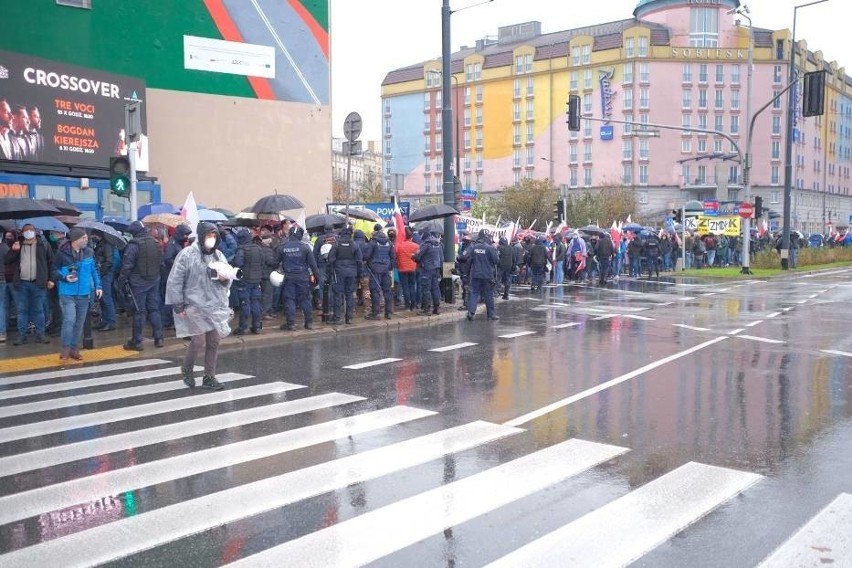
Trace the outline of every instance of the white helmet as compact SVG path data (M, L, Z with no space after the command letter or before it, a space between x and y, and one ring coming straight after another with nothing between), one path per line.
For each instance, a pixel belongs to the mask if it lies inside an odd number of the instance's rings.
M283 284L284 280L284 274L276 270L271 272L270 277L269 275L270 282L274 287L278 288Z

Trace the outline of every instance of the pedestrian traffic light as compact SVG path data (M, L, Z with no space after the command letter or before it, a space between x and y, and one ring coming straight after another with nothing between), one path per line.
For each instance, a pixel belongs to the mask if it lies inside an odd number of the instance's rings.
M763 213L763 206L762 204L763 200L761 196L754 196L754 218L760 218Z
M130 163L128 158L124 156L110 157L109 169L110 175L110 185L111 193L119 197L129 197L131 188L130 177Z
M802 112L804 117L819 116L824 115L825 81L825 70L811 72L805 73L804 78L802 105Z
M560 199L553 203L554 218L555 222L560 223L564 220L565 216L565 204L564 200Z
M672 211L671 209L671 214L674 221L678 223L682 223L683 220L682 215L682 210L680 209L673 209Z
M581 98L577 95L570 95L568 101L568 130L576 132L580 130L580 112Z

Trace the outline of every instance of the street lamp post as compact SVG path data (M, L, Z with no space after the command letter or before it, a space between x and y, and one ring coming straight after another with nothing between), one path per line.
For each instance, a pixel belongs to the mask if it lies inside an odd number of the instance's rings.
M795 113L795 93L798 89L791 89L788 93L788 99L785 152L785 178L783 212L783 227L781 249L781 267L783 271L789 269L789 259L791 224L792 167L793 133L793 125ZM794 79L796 44L796 22L798 9L826 2L827 0L817 0L811 2L795 6L794 11L789 64L788 69L788 79L791 83Z
M452 132L453 111L452 105L447 103L451 100L451 85L447 78L451 76L451 35L450 18L452 13L448 0L443 0L441 13L442 19L442 131L443 163L442 168L443 178L443 203L455 207L454 183L452 167L453 161ZM444 275L447 276L446 263L453 263L455 259L455 219L451 216L444 219L444 245L443 249L445 266Z

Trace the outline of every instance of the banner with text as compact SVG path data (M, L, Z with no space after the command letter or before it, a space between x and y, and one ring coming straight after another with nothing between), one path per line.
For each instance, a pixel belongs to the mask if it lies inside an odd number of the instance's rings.
M709 234L729 236L735 237L740 235L741 229L740 222L741 218L737 216L729 217L721 217L697 216L697 223L695 231L699 234L704 235Z
M124 111L125 103L141 100L142 137L136 146L138 171L148 171L147 127L144 101L145 85L142 80L69 65L12 52L0 51L0 160L108 168L109 157L126 153Z

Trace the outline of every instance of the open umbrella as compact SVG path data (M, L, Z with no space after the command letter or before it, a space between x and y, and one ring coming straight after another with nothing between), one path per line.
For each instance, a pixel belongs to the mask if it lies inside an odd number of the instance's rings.
M10 197L8 198L0 198L0 219L24 219L32 217L52 216L60 214L59 210L51 205L44 203L40 201L27 198L20 198Z
M30 224L37 229L43 231L52 231L66 233L69 231L69 227L53 217L46 217L37 217L22 219L16 219L15 224L16 228L21 229L25 224Z
M638 232L644 229L644 227L643 226L636 223L629 223L620 228L624 231Z
M38 201L45 203L54 207L59 210L61 215L77 216L83 213L77 207L66 201L58 199L48 198L46 199L39 199Z
M339 215L329 214L317 214L306 217L305 222L306 226L305 229L310 232L321 231L327 225L342 227L345 223L345 218Z
M159 224L174 228L182 224L187 224L187 220L179 215L164 213L159 214L155 214L149 215L141 219L142 224Z
M589 234L606 235L608 232L604 230L600 227L596 225L588 225L579 229L579 231L583 233Z
M409 220L411 222L423 221L444 218L460 214L457 210L451 206L444 204L431 204L416 210L410 215Z
M285 194L279 194L275 193L261 198L254 203L250 208L250 212L257 213L278 213L285 210L299 209L304 208L303 202L293 196Z
M213 208L209 208L211 211L215 211L221 213L227 217L230 218L235 216L234 212L228 209L222 208L214 207Z
M89 219L84 219L77 224L76 227L87 229L100 231L105 239L114 246L122 250L126 247L127 242L121 233L114 228L104 223Z
M228 216L220 212L214 210L206 209L198 209L198 217L200 221L208 221L217 222L221 221L223 222L228 220Z
M384 220L375 212L369 209L343 208L337 212L338 215L345 216L348 214L349 217L356 219L384 223Z
M137 218L141 219L151 215L164 213L171 214L179 214L181 209L169 203L160 203L152 204L154 203L140 206L137 211Z
M127 218L119 216L104 216L101 220L101 222L119 231L123 231L127 229L130 223L130 222Z
M423 221L417 222L415 229L419 232L434 233L442 235L444 234L444 225L443 221L435 219L437 220Z

